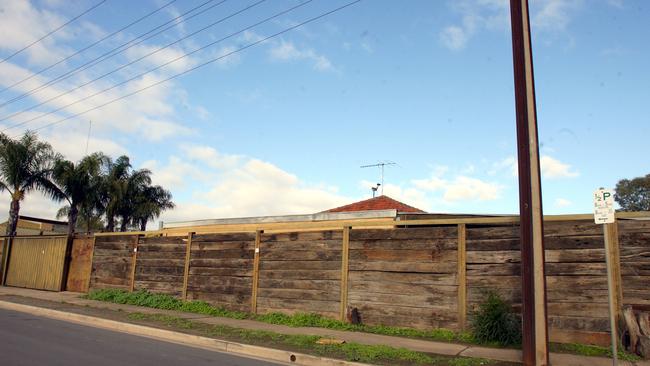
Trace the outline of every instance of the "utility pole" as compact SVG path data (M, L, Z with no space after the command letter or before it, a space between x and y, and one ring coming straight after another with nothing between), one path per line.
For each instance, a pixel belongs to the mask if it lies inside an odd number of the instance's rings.
M510 0L516 112L518 162L520 211L521 276L522 280L522 336L523 364L527 366L545 366L549 364L545 269L545 260L543 234L543 219L536 108L528 0Z
M375 164L359 166L361 168L380 167L380 178L381 182L377 185L379 185L381 189L381 195L383 195L384 191L384 167L387 165L394 165L397 163L390 161L385 161ZM373 196L374 198L374 194L373 192Z

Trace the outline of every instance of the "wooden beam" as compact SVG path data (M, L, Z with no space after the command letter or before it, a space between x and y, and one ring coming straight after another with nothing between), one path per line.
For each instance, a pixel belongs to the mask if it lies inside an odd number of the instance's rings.
M253 271L252 284L251 307L251 313L256 314L257 312L257 299L259 278L260 252L261 236L264 231L256 231L254 255Z
M191 252L192 241L194 233L190 232L186 235L188 236L187 241L185 257L184 270L183 284L182 293L182 299L185 300L187 299L187 291L189 275Z
M458 224L458 244L457 248L458 256L458 271L457 275L458 287L458 321L460 329L463 331L467 328L466 322L467 310L467 290L466 267L466 224Z
M139 239L139 235L135 235L135 241L133 249L132 258L132 262L130 278L129 292L134 292L135 277L137 261L137 255Z
M620 253L618 235L618 226L616 221L615 223L604 224L604 235L606 250L606 257L611 279L611 290L613 293L613 309L614 317L617 323L621 318L623 303L622 281L620 263Z
M348 299L348 284L349 262L349 247L350 227L344 227L343 230L342 246L341 259L342 257L341 266L340 296L340 312L339 314L341 322L346 320L346 314Z

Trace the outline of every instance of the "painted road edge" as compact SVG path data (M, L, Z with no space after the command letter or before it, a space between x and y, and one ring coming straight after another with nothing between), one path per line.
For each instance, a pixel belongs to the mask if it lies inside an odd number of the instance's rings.
M0 301L0 308L25 313L102 329L110 330L192 347L225 353L230 353L260 360L277 362L287 365L318 366L370 366L365 364L327 358L287 351L250 345L188 334L134 324L121 322L97 317L33 306L4 301Z

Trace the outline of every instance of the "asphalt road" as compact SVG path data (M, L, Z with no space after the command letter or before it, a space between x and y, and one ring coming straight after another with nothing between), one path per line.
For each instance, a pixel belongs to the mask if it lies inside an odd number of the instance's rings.
M0 365L72 365L101 366L138 365L147 366L180 365L259 366L276 364L268 362L199 349L101 329L0 309Z

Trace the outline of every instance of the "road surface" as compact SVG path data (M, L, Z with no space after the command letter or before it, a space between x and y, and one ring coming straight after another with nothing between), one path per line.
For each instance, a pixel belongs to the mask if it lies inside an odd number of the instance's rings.
M18 312L4 310L0 309L0 364L9 366L20 365L80 365L107 366L130 365L154 366L175 365L200 366L204 365L235 366L252 366L277 365L273 363L169 343L112 331L79 325Z

